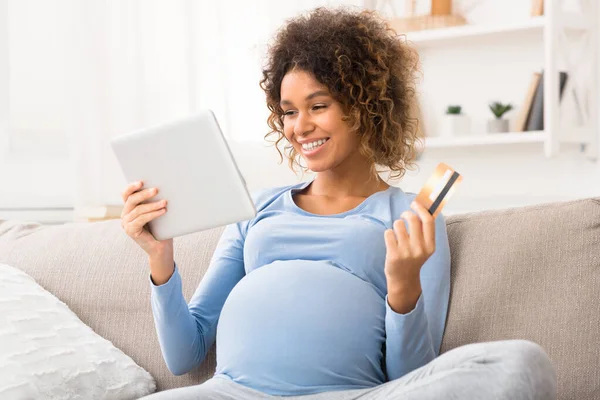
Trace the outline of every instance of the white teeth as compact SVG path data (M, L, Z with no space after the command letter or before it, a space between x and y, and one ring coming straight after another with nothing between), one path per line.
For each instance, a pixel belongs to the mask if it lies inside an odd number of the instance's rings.
M321 139L314 142L306 144L303 144L302 147L305 150L309 151L314 149L320 146L326 142L328 140L326 139Z

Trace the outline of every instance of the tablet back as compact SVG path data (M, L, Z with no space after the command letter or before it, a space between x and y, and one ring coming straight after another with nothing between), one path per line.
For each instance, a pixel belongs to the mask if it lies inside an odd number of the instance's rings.
M162 240L249 219L256 215L256 210L247 187L213 113L209 110L203 110L197 114L165 124L141 130L117 137L111 140L111 145L128 183L143 180L145 188L157 187L160 193L144 202L167 200L167 213L150 222L147 227L157 240Z

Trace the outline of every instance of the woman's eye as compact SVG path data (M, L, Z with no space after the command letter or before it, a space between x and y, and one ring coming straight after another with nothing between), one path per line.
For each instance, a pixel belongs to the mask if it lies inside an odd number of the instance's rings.
M295 114L295 111L293 110L283 111L283 116L290 116ZM327 107L327 105L316 105L312 107L312 110L315 111Z

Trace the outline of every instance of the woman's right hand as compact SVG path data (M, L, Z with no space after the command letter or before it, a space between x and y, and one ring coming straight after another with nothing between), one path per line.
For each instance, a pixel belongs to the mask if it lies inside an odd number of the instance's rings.
M122 198L125 204L121 216L122 227L126 234L131 238L151 257L171 257L172 261L173 251L173 239L169 239L161 241L156 240L146 227L147 223L166 213L166 208L167 204L166 200L157 201L141 204L140 203L154 196L158 193L158 189L154 188L149 188L142 190L142 182L135 182L128 185L122 194Z

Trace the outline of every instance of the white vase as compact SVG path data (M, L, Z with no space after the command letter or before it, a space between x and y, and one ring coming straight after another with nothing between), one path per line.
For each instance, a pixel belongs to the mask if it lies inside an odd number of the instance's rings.
M470 135L470 119L468 116L461 114L445 114L442 120L442 125L440 131L440 137L452 137Z
M506 119L490 119L492 120L488 120L487 126L488 130L488 133L499 133L508 132L509 130L509 121Z

